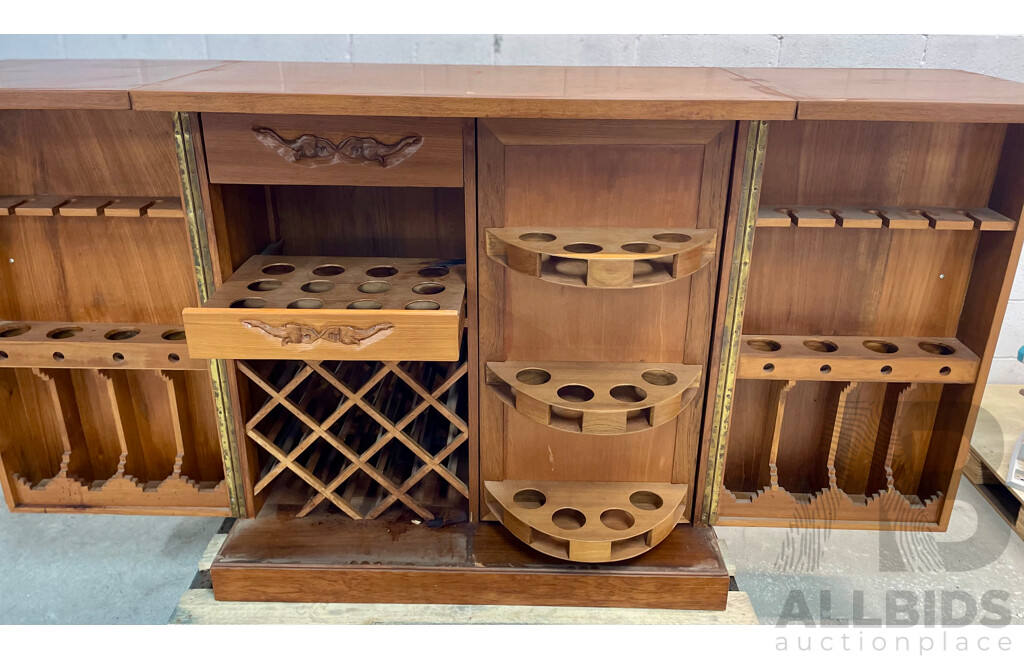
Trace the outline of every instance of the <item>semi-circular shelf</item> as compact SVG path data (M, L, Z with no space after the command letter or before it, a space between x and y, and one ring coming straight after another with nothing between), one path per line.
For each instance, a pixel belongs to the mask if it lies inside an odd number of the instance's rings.
M534 549L557 558L578 562L601 562L618 561L637 556L651 549L667 537L682 516L687 485L666 483L502 481L486 481L485 498L490 510L512 534Z
M486 366L486 381L489 387L502 401L533 421L561 430L580 433L608 435L639 432L653 428L676 417L696 396L702 371L700 366L668 363L538 362L488 362Z
M712 229L646 228L508 227L486 229L486 251L491 258L511 269L540 279L570 286L601 288L636 288L662 284L688 276L708 264L714 256L717 231Z

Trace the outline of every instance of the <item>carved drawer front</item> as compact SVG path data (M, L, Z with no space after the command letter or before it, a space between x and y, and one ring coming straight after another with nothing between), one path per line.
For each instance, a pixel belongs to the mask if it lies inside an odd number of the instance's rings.
M462 147L462 123L460 119L426 118L331 117L279 115L202 114L204 141L211 183L448 187L461 187L463 183Z
M340 258L261 255L249 259L211 297L203 307L185 309L183 315L191 358L226 359L272 359L457 361L465 310L465 267L433 259Z

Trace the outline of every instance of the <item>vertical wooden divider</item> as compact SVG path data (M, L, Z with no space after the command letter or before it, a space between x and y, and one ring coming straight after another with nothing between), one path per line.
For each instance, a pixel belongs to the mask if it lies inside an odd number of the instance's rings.
M789 393L796 384L796 380L778 381L778 388L774 395L775 403L774 408L775 412L772 421L772 442L769 457L769 477L770 489L774 491L779 490L777 459L781 436L782 422L784 417L786 401Z
M905 388L899 395L885 465L887 486L905 496L911 496L917 493L929 450L933 427L939 406L943 385L931 383L914 383Z
M183 373L160 370L159 376L165 382L170 411L176 455L170 479L180 479L184 475L195 474L195 453L186 449L186 437L191 444L192 433L191 422L184 407L188 405L189 399Z
M844 424L846 424L846 412L849 399L851 394L861 383L851 382L842 391L839 397L832 429L831 440L827 462L829 490L834 490L838 489L835 463L839 445L844 433Z
M68 478L70 474L79 477L91 476L89 458L75 402L75 395L68 374L34 367L31 372L44 381L54 410L58 413L55 417L56 427L62 448L62 454L57 478Z
M91 371L106 384L105 390L110 402L118 442L120 446L120 453L118 465L114 478L121 479L125 477L128 458L131 452L128 434L130 429L134 429L134 444L138 442L138 431L131 408L130 394L127 389L127 383L122 374L112 370L95 369Z

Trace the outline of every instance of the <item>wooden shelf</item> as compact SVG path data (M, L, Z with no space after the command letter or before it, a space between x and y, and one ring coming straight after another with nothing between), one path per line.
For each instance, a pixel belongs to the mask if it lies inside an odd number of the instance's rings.
M863 207L847 206L821 207L808 205L790 206L778 206L766 205L759 208L756 227L798 227L829 228L833 227L856 228L922 229L953 230L1012 231L1017 227L1015 221L995 211L985 208L919 207Z
M519 413L541 424L569 432L607 435L640 432L660 425L676 417L697 396L702 368L692 365L645 363L557 362L488 362L486 366L486 382L493 393Z
M175 198L89 196L75 197L51 195L43 196L30 196L0 196L0 215L90 217L104 216L125 217L155 217L184 218L180 199Z
M653 548L669 534L681 518L685 505L683 501L688 489L686 484L673 484L606 482L487 481L484 485L487 504L492 513L519 539L536 550L561 559L583 562L600 562L617 561L637 556Z
M185 308L183 316L191 352L194 357L237 359L381 360L458 361L466 298L465 266L429 259L350 258L258 255L247 260L210 298L202 308Z
M977 376L980 358L956 338L914 337L765 335L744 335L741 339L738 377L744 379L838 381L914 382L929 383L973 383Z
M0 322L0 367L76 368L189 370L202 371L209 369L206 360L191 359L182 326L139 324L115 324L60 322L9 322Z
M617 228L594 229L562 227L507 227L487 229L487 255L512 270L537 278L570 286L601 288L635 288L662 284L689 276L710 262L715 254L717 231L712 229L648 228L635 229Z

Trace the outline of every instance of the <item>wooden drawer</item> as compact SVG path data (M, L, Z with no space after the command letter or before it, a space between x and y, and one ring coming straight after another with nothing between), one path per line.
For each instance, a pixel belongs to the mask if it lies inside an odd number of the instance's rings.
M250 258L201 308L189 308L183 314L189 351L193 358L236 359L380 360L451 361L458 360L465 305L465 265L446 265L432 259L341 258L262 255Z
M202 118L204 141L211 183L444 187L463 187L462 145L462 120L445 118L330 117L281 115L217 114L203 113Z

